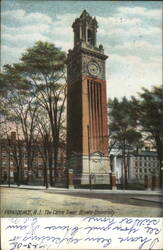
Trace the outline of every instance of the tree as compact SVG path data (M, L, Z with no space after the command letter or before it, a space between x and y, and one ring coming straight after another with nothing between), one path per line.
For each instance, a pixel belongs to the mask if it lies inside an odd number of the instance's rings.
M6 103L7 98L8 94L8 86L6 85L5 76L3 73L0 73L0 183L2 180L2 152L4 147L8 155L9 160L8 177L8 182L10 186L10 150L11 152L10 138L9 133L10 135L11 127L9 123L8 125L8 118L9 112ZM4 143L5 140L5 145Z
M43 109L47 112L51 130L53 150L54 174L54 184L56 179L57 175L58 149L59 151L60 136L63 125L63 114L65 105L66 95L66 78L65 73L66 57L64 52L63 52L52 44L45 42L38 41L32 48L27 49L25 53L21 56L21 62L13 65L5 65L6 73L6 83L8 80L8 86L14 86L18 90L20 87L22 92L22 88L28 88L28 99L29 103L24 104L21 108L25 107L27 110L21 109L23 118L30 116L31 125L28 123L29 119L24 120L23 125L27 124L30 131L34 129L35 125L36 117L37 112L36 103ZM21 94L21 99L19 104L22 106L22 101L24 101ZM31 150L31 145L28 145L28 149ZM27 134L25 129L22 126L23 131ZM20 98L20 95L17 95L16 98ZM28 137L29 141L31 142L31 138Z
M140 99L132 97L132 101L134 108L136 116L137 115L141 129L145 136L147 140L152 139L150 140L154 140L156 147L158 155L158 157L160 165L160 185L162 185L162 174L161 169L163 162L163 88L158 86L159 87L153 87L153 89L152 90L148 90L144 88L142 93L139 93Z
M53 141L52 140L54 153L53 152L54 160L54 183L55 183L57 175L58 152L59 148L60 135L63 121L62 120L65 103L66 97L66 82L65 69L66 57L64 52L57 48L52 44L45 42L40 42L40 41L35 44L33 48L27 49L26 54L25 52L21 59L22 62L19 66L23 74L25 74L30 81L34 89L34 94L41 107L46 111L49 117Z
M47 113L46 114L45 110L39 109L39 114L38 125L37 130L38 128L39 137L37 142L39 149L39 151L42 157L42 159L44 163L44 184L48 189L49 181L50 179L50 185L54 184L53 183L52 169L53 165L52 163L53 153L53 146L52 141L53 141L50 124ZM49 179L48 176L48 169L49 171Z
M122 153L123 160L124 182L125 188L127 188L127 170L128 166L127 155L128 155L130 150L132 149L132 150L140 146L142 142L141 141L142 136L140 132L136 130L137 122L137 118L133 112L133 107L131 101L127 100L124 96L123 98L120 102L117 98L112 99L114 100L109 100L109 116L110 122L109 124L111 145L113 143L115 147L119 148L119 149Z
M6 106L8 111L7 118L8 122L15 124L15 128L19 128L21 136L24 141L25 146L27 155L27 164L28 168L27 177L27 183L30 177L33 170L33 162L34 152L32 148L35 140L35 134L38 116L37 110L38 108L38 104L35 100L35 98L30 91L31 85L29 81L21 75L17 65L5 65L4 68L3 74L1 74L3 81L3 83L6 89L6 94L3 98L3 102ZM18 150L21 157L20 146L18 142L20 142L20 138L17 142L18 143L13 142L13 150L15 162L17 168L17 172L18 182L19 184L20 169L20 165L23 163L21 158L19 162L16 155ZM18 130L17 135L18 137Z

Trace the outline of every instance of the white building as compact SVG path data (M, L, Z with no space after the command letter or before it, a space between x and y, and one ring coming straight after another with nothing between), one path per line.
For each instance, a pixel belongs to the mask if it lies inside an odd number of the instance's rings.
M135 182L144 183L144 179L146 175L149 176L159 176L160 169L159 164L158 158L157 156L157 152L151 151L143 151L138 154L131 157L130 158L130 165L128 170L129 176L129 182Z
M145 150L135 154L131 153L126 156L127 168L127 175L128 183L139 183L143 184L144 182L145 175L152 176L159 176L160 170L159 163L157 155L157 152L153 151ZM110 158L112 173L113 171L116 175L117 184L122 184L124 177L124 171L123 162L122 151L117 149L114 149L111 151Z

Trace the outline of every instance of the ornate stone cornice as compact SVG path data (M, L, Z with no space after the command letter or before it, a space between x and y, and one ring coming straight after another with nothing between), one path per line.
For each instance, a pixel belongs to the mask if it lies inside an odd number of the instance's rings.
M103 48L101 44L100 46L101 46L100 48L94 47L92 48L87 45L83 46L80 45L76 47L72 50L69 50L68 56L67 58L68 62L70 58L75 57L79 55L81 55L81 53L86 54L84 55L92 56L99 59L105 60L109 57L108 56L104 54Z
M101 59L105 60L109 57L108 56L101 53L94 49L90 50L91 49L82 48L82 46L80 51L85 54L88 55Z

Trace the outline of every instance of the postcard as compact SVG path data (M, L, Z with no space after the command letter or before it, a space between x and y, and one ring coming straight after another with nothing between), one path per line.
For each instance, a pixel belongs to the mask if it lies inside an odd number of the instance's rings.
M162 59L160 51L162 51L162 27L161 2L157 1L49 1L42 0L36 1L5 0L1 2L1 18L2 22L1 43L2 58L0 90L0 168L2 249L83 249L163 249L163 242L161 238L163 227L163 194L162 121L163 116L162 103Z

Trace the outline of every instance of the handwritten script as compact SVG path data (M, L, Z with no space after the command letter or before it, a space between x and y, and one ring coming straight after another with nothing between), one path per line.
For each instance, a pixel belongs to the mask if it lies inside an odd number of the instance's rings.
M103 217L93 217L89 216L87 217L67 217L45 218L3 218L1 226L2 234L2 250L27 249L48 249L46 250L55 249L128 249L162 249L163 245L162 235L163 227L163 218L125 218Z

